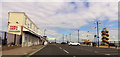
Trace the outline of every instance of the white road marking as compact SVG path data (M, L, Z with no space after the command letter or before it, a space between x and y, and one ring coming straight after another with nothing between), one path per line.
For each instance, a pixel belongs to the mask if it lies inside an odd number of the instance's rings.
M99 52L95 51L93 52L97 53Z
M61 47L58 48L63 49Z
M73 57L75 57L74 55Z
M112 55L110 54L104 54L107 55Z
M63 51L69 54L69 52L64 49L63 50Z

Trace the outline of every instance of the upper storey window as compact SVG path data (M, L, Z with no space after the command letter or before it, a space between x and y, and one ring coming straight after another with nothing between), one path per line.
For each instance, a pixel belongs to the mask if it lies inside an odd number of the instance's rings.
M25 17L25 26L27 23L27 17Z

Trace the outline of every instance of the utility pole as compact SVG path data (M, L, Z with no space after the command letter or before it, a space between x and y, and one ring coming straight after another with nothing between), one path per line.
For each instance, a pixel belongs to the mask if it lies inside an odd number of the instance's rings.
M97 33L98 43L98 48L99 46L99 27L98 29L99 25L98 24L99 24L97 20Z
M64 41L64 33L63 35L63 43Z
M68 39L66 34L67 43L68 43Z
M97 34L98 44L98 48L99 46L99 24L102 24L97 21ZM95 22L95 24L96 24L96 23Z
M71 33L69 34L70 38L70 43L71 41Z
M55 42L56 44L56 40L55 38Z
M79 29L78 31L78 44L79 42Z

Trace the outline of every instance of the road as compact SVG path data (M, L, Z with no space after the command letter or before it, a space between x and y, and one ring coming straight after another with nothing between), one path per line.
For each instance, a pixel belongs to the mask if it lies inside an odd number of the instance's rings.
M65 44L50 44L48 45L44 48L36 53L32 56L30 57L33 57L35 55L118 55L118 50L117 49L105 48L92 47L88 46L69 46Z

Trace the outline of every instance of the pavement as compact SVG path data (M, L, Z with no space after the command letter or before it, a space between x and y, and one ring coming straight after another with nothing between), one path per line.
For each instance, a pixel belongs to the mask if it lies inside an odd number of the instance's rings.
M48 45L44 48L34 54L28 57L33 57L38 56L42 57L41 56L45 57L43 56L50 57L48 56L53 57L55 56L53 55L58 56L65 55L63 56L68 55L72 55L73 57L79 55L106 55L104 56L113 55L118 55L118 50L117 49L107 48L96 47L84 46L69 46L66 44L50 44Z
M2 51L2 57L8 57L8 55L14 57L12 56L16 57L22 57L27 55L37 50L38 50L38 49L43 47L43 45L36 45L38 46L25 47L18 48L7 50ZM17 56L15 56L15 55L16 55ZM22 56L20 56L20 55L21 55Z

